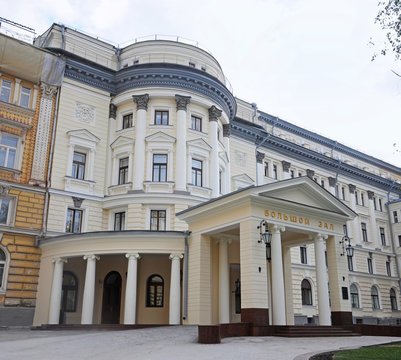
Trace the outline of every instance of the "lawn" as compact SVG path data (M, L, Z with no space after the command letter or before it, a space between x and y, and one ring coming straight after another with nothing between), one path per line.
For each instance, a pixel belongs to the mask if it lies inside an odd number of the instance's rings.
M401 360L401 343L396 343L392 344L378 346L366 347L358 349L353 350L341 351L336 353L333 358L335 360L378 360L382 359L389 360Z

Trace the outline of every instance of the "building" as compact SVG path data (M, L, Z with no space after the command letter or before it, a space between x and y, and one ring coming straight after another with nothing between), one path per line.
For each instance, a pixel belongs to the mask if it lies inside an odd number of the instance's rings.
M256 105L234 98L219 63L208 53L192 44L166 39L149 39L121 48L59 24L54 25L35 40L35 45L65 58L66 66L60 92L49 193L47 229L38 242L42 253L34 324L96 324L103 323L140 324L203 324L248 321L257 324L302 324L399 323L400 293L400 193L401 169L260 111ZM260 241L268 232L272 235L270 245ZM348 237L355 252L347 257Z
M35 306L40 262L40 249L35 241L45 227L46 186L51 136L53 129L57 89L63 70L63 63L54 55L47 51L0 34L0 185L1 210L0 215L0 326L13 325L32 325Z

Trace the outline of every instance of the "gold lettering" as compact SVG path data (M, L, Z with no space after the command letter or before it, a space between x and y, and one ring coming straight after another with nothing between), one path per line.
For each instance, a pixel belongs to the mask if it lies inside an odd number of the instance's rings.
M310 220L307 218L305 218L305 225L310 225Z
M287 214L284 214L284 220L287 221L288 221L288 217Z
M265 210L265 216L268 217L269 217L269 210Z
M334 225L332 224L330 224L330 230L334 230Z
M290 221L293 222L297 222L297 217L292 215L290 215Z
M322 223L320 220L319 223L318 227L321 228L323 224Z
M276 214L273 210L271 213L271 217L274 218L276 217Z
M298 220L300 224L303 224L303 218L301 217L300 216Z
M280 219L282 219L282 215L281 212L278 212L278 219L282 220Z
M324 226L325 227L323 228L328 229L328 225L325 221Z

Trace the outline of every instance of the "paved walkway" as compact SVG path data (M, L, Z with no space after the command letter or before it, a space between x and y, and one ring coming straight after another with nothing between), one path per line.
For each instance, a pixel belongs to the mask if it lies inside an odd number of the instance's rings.
M313 338L252 337L225 338L221 344L205 345L197 343L197 326L177 326L134 330L112 331L33 331L24 329L18 330L0 330L0 360L6 360L27 359L31 360L62 359L75 360L73 359L120 360L128 359L159 360L236 359L234 360L249 359L256 360L260 359L285 360L306 360L313 354L326 351L399 341L401 338L389 337L369 337L371 336L330 338L319 337Z

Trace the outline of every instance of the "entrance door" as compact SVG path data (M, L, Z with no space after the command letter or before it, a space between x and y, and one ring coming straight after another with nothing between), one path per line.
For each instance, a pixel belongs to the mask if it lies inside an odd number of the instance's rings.
M63 274L62 291L61 300L60 313L59 324L67 324L66 317L66 313L71 312L76 312L77 296L78 283L77 278L72 272L68 271L64 271Z
M104 280L103 292L102 311L102 324L120 324L120 316L121 294L121 288L122 280L120 275L117 271L112 271L107 274Z

